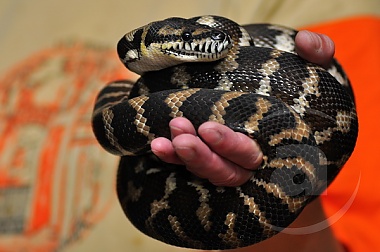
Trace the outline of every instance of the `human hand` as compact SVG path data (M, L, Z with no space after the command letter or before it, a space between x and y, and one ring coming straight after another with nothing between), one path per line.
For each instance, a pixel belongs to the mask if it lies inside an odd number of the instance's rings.
M241 133L235 132L223 125L213 122L207 122L201 125L197 132L191 122L184 118L175 118L170 123L172 139L160 138L154 139L151 144L152 152L165 162L185 165L189 171L198 176L207 179L212 183L218 186L238 186L246 182L252 176L252 170L256 169L262 161L262 154L259 147L256 142L247 136ZM307 31L300 31L295 38L296 47L296 51L300 56L309 61L320 65L327 68L331 62L335 49L333 41L325 35L314 33Z
M262 160L262 154L256 142L241 133L235 132L225 126L215 122L207 122L201 125L197 132L190 121L185 118L175 118L169 124L172 136L172 141L165 138L158 138L151 142L152 151L161 159L166 162L186 165L187 169L196 175L202 178L206 178L215 185L226 186L237 186L242 184L248 180L251 176L251 170L257 168Z

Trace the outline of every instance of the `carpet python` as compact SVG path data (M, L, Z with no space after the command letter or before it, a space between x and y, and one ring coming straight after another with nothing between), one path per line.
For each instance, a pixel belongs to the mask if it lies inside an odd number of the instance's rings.
M99 143L108 151L121 157L117 178L117 193L123 210L134 226L144 233L163 242L177 246L201 249L229 249L252 245L273 236L292 223L306 205L323 192L336 176L353 151L358 133L358 123L352 90L349 81L342 68L335 59L330 69L326 70L319 66L308 62L296 55L294 39L297 31L282 26L269 24L256 24L241 26L226 18L215 16L202 16L188 19L171 18L151 23L128 33L118 42L117 49L120 58L126 67L142 76L136 83L120 80L109 84L100 91L95 104L92 121L93 131ZM165 163L157 158L150 150L150 142L157 137L170 137L169 122L174 117L186 117L197 127L205 121L215 121L226 125L235 131L244 133L257 141L263 153L263 162L249 181L239 187L225 187L217 186L188 172L183 166Z

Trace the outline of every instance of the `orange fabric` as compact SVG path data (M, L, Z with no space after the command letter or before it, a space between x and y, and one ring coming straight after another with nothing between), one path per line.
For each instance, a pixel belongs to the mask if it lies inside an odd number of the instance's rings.
M362 16L304 28L312 31L329 35L334 41L336 45L336 56L343 66L351 81L354 90L359 120L359 135L355 151L346 165L327 191L327 195L322 197L324 207L328 216L332 216L343 209L345 204L353 194L355 200L342 217L331 226L340 241L347 246L349 251L380 251L380 241L378 228L380 224L380 193L378 188L380 176L379 164L377 160L380 153L378 146L380 142L380 135L377 131L379 127L380 103L380 83L379 79L380 65L380 17ZM357 196L354 194L357 184L358 186Z

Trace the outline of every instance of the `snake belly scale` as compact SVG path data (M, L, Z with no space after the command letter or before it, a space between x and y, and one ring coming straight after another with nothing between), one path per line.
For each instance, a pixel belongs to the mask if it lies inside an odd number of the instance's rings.
M136 83L120 80L109 84L100 91L94 109L92 123L94 134L101 145L108 151L121 157L117 179L117 192L122 208L133 225L146 234L163 242L177 246L202 249L229 249L252 245L275 235L294 221L306 205L323 192L336 176L354 149L358 132L358 123L352 90L346 74L336 60L328 70L299 58L294 51L294 39L297 31L282 26L267 24L257 24L241 26L226 18L215 16L202 16L188 19L172 18L154 22L132 31L123 36L117 46L119 57L126 67L142 76ZM174 117L186 117L197 127L207 121L219 122L256 140L260 146L264 155L263 162L249 181L238 187L218 187L190 173L183 166L165 163L152 154L149 143L157 137L170 137L169 122Z

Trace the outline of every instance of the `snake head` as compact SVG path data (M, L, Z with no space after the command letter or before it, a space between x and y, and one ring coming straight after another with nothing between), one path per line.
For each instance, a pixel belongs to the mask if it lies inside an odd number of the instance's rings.
M153 22L147 25L129 32L118 42L117 50L121 60L127 68L139 74L150 71L155 71L187 62L207 62L219 60L225 57L233 45L231 38L226 32L205 25L199 24L187 19L177 18L171 18L161 21Z

